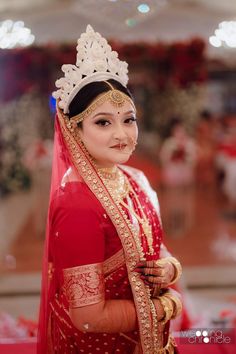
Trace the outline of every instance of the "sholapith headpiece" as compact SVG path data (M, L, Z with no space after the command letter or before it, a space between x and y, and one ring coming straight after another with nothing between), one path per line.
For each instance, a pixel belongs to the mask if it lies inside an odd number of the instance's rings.
M92 82L110 80L108 79L113 79L119 82L126 87L128 80L128 64L124 61L119 60L117 52L111 50L112 49L105 39L99 33L94 31L92 27L88 25L85 33L81 34L81 35L77 42L77 56L76 65L66 64L62 66L62 71L64 72L65 76L56 81L56 87L60 89L54 92L53 93L53 97L59 100L58 104L65 114L67 114L69 105L72 100L82 87Z

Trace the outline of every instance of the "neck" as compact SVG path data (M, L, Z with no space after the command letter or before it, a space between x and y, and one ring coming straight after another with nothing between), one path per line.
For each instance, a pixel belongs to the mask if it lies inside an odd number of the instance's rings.
M118 175L118 169L117 165L115 165L107 167L97 166L99 172L103 178L108 179L116 179Z

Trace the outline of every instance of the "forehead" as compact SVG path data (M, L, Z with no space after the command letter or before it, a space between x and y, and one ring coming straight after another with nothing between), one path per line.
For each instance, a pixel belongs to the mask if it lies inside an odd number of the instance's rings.
M118 111L120 114L124 114L128 112L132 112L135 113L135 109L133 104L128 100L125 100L123 104L119 107L115 105L109 100L107 100L97 107L96 108L92 113L91 116L94 117L94 116L99 114L100 113L107 113L112 115L117 114Z

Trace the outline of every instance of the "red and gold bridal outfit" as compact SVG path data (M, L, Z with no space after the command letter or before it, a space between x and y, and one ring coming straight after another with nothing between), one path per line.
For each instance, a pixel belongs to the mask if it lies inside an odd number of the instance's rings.
M97 170L83 145L74 133L70 131L66 123L65 116L59 112L56 123L53 173L48 222L47 239L45 254L44 272L39 333L38 353L64 353L68 354L81 353L92 354L97 353L108 354L119 353L123 354L138 353L151 354L160 353L174 353L175 349L172 339L169 335L169 323L164 325L157 322L156 313L151 297L151 292L149 288L141 279L139 273L135 272L136 264L141 260L159 259L162 241L162 230L158 214L158 203L142 172L126 167L119 167L119 174L125 178L130 188L122 200L122 205L116 202L109 191L107 184L106 177ZM91 305L99 302L105 299L134 299L137 316L137 328L133 332L125 333L95 333L81 332L74 327L69 316L69 308ZM138 223L144 216L151 228L152 240L146 238L145 225Z

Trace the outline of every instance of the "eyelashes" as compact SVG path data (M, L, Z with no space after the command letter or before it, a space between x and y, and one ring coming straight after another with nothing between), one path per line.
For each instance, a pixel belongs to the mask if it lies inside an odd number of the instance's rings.
M127 118L125 121L125 123L131 122L135 122L138 120L134 117L129 117L131 118Z
M94 123L97 125L102 126L107 126L113 123L110 123L112 122L106 119L100 119ZM134 117L129 117L131 118L126 118L124 121L124 123L129 124L131 124L137 121L138 120Z
M106 126L110 124L111 123L107 120L103 119L100 119L96 122L94 123L97 125L102 126Z

